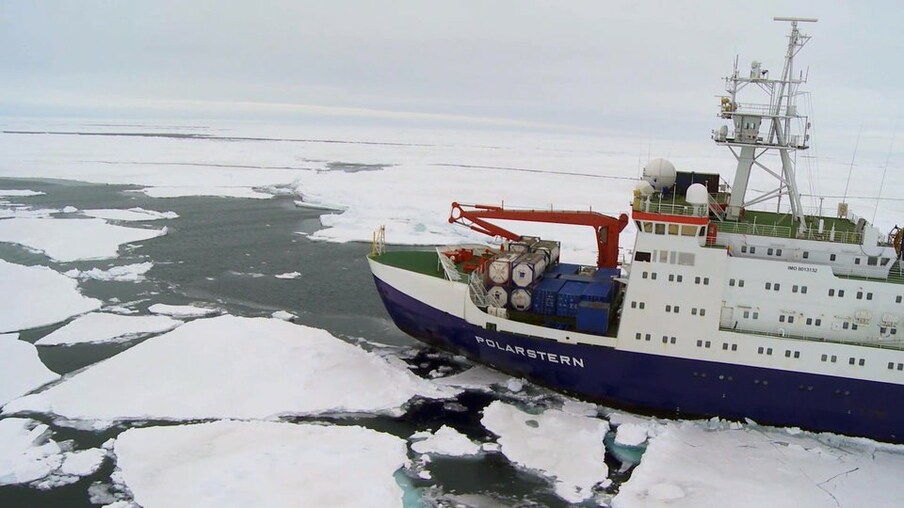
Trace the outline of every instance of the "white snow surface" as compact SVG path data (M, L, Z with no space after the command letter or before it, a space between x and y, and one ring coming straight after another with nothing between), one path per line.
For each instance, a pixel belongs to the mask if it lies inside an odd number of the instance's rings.
M183 186L175 187L169 186L151 187L140 190L151 197L160 198L170 198L194 196L225 197L252 199L270 199L274 195L257 191L247 187L233 187L201 185L191 186Z
M180 318L191 318L209 316L221 312L217 309L188 305L153 304L148 309L152 313L165 315Z
M26 197L42 195L47 194L40 191L27 190L6 189L0 189L0 197Z
M59 375L50 370L43 364L38 356L35 346L30 343L18 340L18 334L0 334L0 407L12 400L43 385L58 379Z
M275 278L282 279L294 279L299 277L302 275L298 272L296 271L294 272L288 272L275 275Z
M459 373L449 376L433 379L434 383L446 386L453 386L459 388L481 390L486 391L492 389L493 385L505 386L511 377L498 371L477 365Z
M218 421L202 424L128 429L117 438L114 449L122 479L134 496L134 501L146 508L177 506L208 506L245 508L251 506L281 507L308 506L314 507L345 506L381 507L401 506L403 491L392 475L408 463L405 442L394 436L356 426L329 426L267 422Z
M271 316L274 318L286 321L290 321L298 316L283 310L273 312Z
M270 419L285 415L362 412L396 414L411 397L446 398L458 393L450 389L444 389L418 377L406 369L393 366L376 355L333 337L326 331L267 318L242 318L226 315L192 321L168 333L136 345L104 361L89 367L42 392L21 398L3 408L6 414L29 410L62 416L75 424L81 421L92 421L95 427L109 426L117 421L158 419L189 420L219 418Z
M537 470L555 479L555 493L570 503L580 502L593 496L592 488L595 484L607 481L608 468L604 461L605 447L603 440L609 428L608 423L601 419L575 415L552 409L548 409L537 415L527 413L513 406L497 400L486 407L481 422L487 429L499 436L500 451L511 461L526 468Z
M728 506L739 507L776 507L899 506L904 493L899 474L904 468L904 446L887 445L868 440L823 434L819 435L787 429L710 422L668 422L651 440L639 466L634 470L629 481L623 484L613 502L615 508Z
M0 485L27 483L44 478L61 465L62 461L61 450L57 443L48 438L48 426L28 419L16 418L7 418L0 421Z
M145 262L126 265L114 266L104 270L98 268L94 268L87 270L82 270L74 269L64 272L66 276L81 280L86 280L90 279L104 281L131 282L140 282L145 280L144 274L153 267L153 262Z
M72 316L97 309L103 304L99 300L88 298L80 294L77 289L77 282L43 266L24 266L0 260L0 281L6 297L0 309L0 332L16 331L59 322Z
M165 316L130 316L110 313L96 312L78 317L73 321L36 341L35 345L41 346L68 345L86 343L121 342L133 339L145 335L169 331L182 324L182 322Z
M480 452L480 445L471 441L467 436L450 427L444 425L433 433L419 433L412 436L412 439L419 439L411 444L411 449L420 454L433 454L451 456L465 456L474 455Z
M615 442L621 445L630 446L638 446L645 442L648 436L647 432L647 428L645 425L632 423L623 423L617 427L616 432Z
M128 209L94 209L82 210L82 214L92 217L110 220L123 221L145 221L167 219L174 219L179 217L177 213L170 211L162 212L135 207Z
M14 243L42 252L52 259L62 262L112 258L117 256L120 245L149 239L166 234L166 230L132 228L108 224L101 219L13 218L0 221L0 241Z

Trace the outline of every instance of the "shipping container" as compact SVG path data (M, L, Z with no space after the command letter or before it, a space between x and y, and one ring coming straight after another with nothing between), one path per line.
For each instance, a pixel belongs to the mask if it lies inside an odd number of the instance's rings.
M604 334L608 331L609 319L609 304L600 302L584 301L579 303L576 312L576 329L579 331L598 334Z
M593 278L591 275L584 275L580 274L570 275L561 274L556 276L559 279L569 282L575 281L576 282L582 282L586 283L597 282L598 280Z
M577 308L587 284L586 282L568 281L559 291L557 297L557 310L556 314L559 316L576 316Z
M598 302L609 302L612 296L614 285L611 279L607 280L597 280L596 281L587 285L581 298L581 301Z
M547 264L545 255L541 253L536 252L521 257L513 267L511 276L513 284L518 287L523 288L528 286L538 281L542 276Z
M566 281L557 279L545 278L539 282L533 291L532 298L532 311L538 314L549 315L554 315L557 311L557 296L560 289L565 285Z
M503 286L492 286L487 293L487 301L490 306L499 307L505 307L508 303L508 292Z
M508 242L508 251L516 253L522 254L530 252L530 244L523 242Z
M621 276L621 270L618 268L600 268L596 270L593 276L596 279L608 279Z
M536 252L543 252L547 257L548 264L551 265L558 262L560 253L560 242L549 240L542 240L536 243L533 250Z
M554 266L550 266L547 270L547 276L564 275L573 275L577 273L580 268L580 265L572 264L560 263Z
M499 255L489 263L487 270L487 277L492 284L500 285L504 285L510 282L512 268L522 254L512 252Z
M519 311L526 311L531 308L532 298L532 292L526 288L517 288L512 291L509 299L509 303L512 308Z

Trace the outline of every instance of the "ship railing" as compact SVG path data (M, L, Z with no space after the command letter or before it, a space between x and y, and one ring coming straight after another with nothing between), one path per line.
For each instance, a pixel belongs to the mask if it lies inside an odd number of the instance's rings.
M862 233L847 231L826 231L820 232L814 228L809 228L801 234L799 227L781 226L770 224L758 224L724 221L718 224L719 233L788 238L860 245L863 239Z
M484 284L484 270L475 270L470 275L469 279L470 295L473 303L480 308L486 308L488 305L488 295L487 290Z
M660 201L645 201L641 200L636 211L669 215L707 217L708 212L706 205L689 205L669 203Z
M720 331L724 331L747 334L774 337L792 340L798 340L812 342L818 342L859 346L876 348L881 349L904 350L904 339L883 339L861 340L857 341L833 339L822 337L791 334L784 333L719 326Z
M461 281L461 275L456 266L450 258L444 254L444 250L441 246L436 249L439 264L447 279L451 281Z

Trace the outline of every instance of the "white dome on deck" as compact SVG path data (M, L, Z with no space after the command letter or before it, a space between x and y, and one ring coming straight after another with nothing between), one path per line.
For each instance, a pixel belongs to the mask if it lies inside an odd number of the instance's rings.
M652 195L655 191L653 187L649 182L645 180L640 180L637 184L635 188L640 194L641 196L646 197Z
M708 191L706 187L699 183L694 183L687 188L686 199L689 204L696 205L704 205L708 204Z
M672 163L662 158L658 158L650 161L644 166L643 173L643 179L652 185L655 190L661 190L665 188L669 188L673 186L676 180L676 169Z

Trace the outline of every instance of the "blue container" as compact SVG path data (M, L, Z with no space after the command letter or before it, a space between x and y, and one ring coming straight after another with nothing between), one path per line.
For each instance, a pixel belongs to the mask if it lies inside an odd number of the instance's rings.
M551 267L547 267L546 274L550 277L557 275L573 275L577 273L580 267L579 265L573 264L560 263L556 265Z
M588 284L581 298L582 302L586 301L593 302L601 302L606 303L610 301L612 296L614 285L610 278L610 280L600 281Z
M552 278L543 278L536 286L533 291L531 306L533 312L539 314L548 315L552 315L556 314L557 306L557 295L560 289L565 285L566 281Z
M599 268L593 275L594 278L603 280L610 279L613 277L618 277L622 274L619 268Z
M559 291L557 298L557 316L563 316L572 317L576 315L578 305L585 290L587 285L585 282L571 281L566 283Z
M567 281L574 281L588 283L596 281L592 276L588 275L583 275L573 274L575 275L567 274L560 274L556 276L559 279Z
M609 319L609 303L584 301L579 303L576 312L576 330L584 332L598 334L604 334L608 331Z

